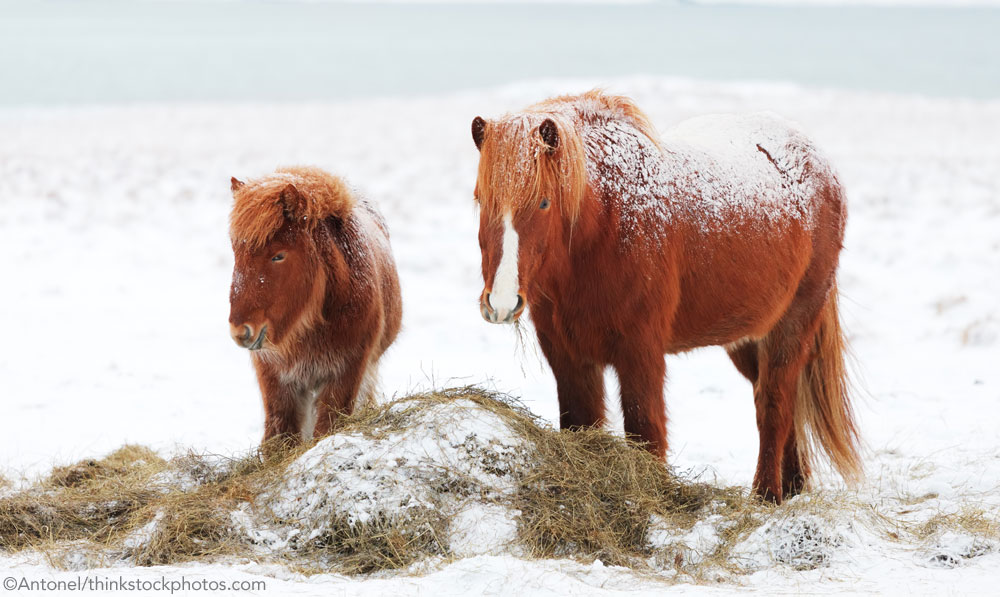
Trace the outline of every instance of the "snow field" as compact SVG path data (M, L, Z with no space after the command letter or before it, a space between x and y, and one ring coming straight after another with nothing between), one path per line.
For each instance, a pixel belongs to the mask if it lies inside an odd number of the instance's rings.
M302 105L180 105L2 110L0 114L0 230L5 256L1 300L6 344L0 355L0 375L5 381L5 432L0 440L0 470L12 481L132 442L164 450L191 448L224 454L245 451L258 442L263 417L248 357L227 338L228 288L232 259L228 243L229 176L256 176L283 164L312 163L343 175L378 202L389 223L404 294L404 332L382 362L382 388L391 396L435 386L481 383L520 396L540 417L556 420L555 387L528 331L520 345L511 330L483 323L477 305L481 284L472 191L477 157L468 130L473 115L495 116L555 93L577 92L606 81L543 81L439 97ZM914 523L973 510L995 513L1000 504L1000 370L1000 300L1000 102L932 99L758 84L717 84L644 77L613 81L607 88L633 97L661 130L684 118L708 112L770 110L799 123L836 166L849 195L849 223L840 272L843 315L858 365L858 414L866 444L867 483L853 496L859 508L872 503ZM750 589L930 593L940 590L986 591L1000 564L995 546L983 548L974 535L949 529L901 547L872 536L850 508L822 524L793 519L788 536L777 521L758 535L779 561L740 581ZM750 389L717 348L667 359L672 465L723 484L749 485L757 455ZM402 590L554 591L571 586L586 594L657 586L624 570L562 562L525 562L508 555L480 555L456 561L417 579L397 578L366 581L339 577L302 577L245 562L229 568L196 565L185 568L195 574L274 575L299 592ZM796 541L786 537L806 537L831 551L821 567L800 572ZM819 486L838 492L837 479L821 473ZM36 563L20 561L22 570L54 575ZM689 541L710 547L708 527Z

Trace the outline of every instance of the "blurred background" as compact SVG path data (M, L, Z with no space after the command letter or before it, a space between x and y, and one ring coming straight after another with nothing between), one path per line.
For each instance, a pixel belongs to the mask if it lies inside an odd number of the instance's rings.
M917 0L778 1L774 4L695 2L450 2L442 4L408 3L256 1L4 0L0 3L0 105L239 100L328 100L455 91L546 77L615 77L642 73L714 80L790 81L806 85L984 98L1000 96L997 58L1000 54L1000 14L993 0L961 2Z

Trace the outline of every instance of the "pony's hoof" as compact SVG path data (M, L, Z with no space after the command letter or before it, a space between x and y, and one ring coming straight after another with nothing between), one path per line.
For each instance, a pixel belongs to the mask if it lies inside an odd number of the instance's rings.
M805 490L805 480L801 478L794 478L787 482L783 483L783 498L787 500L800 494Z
M294 450L301 444L301 439L297 434L285 433L283 434L276 434L269 437L265 437L260 446L259 453L262 461L266 463L281 459Z
M780 505L783 501L781 493L773 491L769 488L757 486L753 491L760 500L767 504Z

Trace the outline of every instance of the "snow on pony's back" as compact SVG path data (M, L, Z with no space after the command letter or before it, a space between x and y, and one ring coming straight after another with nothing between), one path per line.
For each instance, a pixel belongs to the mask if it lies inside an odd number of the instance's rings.
M658 164L664 171L666 185L682 185L690 192L695 189L691 201L673 205L702 214L707 223L723 224L730 218L766 220L770 222L800 218L808 229L815 224L815 202L817 198L816 182L832 176L827 163L808 139L789 122L770 112L749 114L718 114L701 116L684 121L666 132L661 143L664 156Z
M640 230L653 230L665 234L667 225L684 212L682 220L697 223L702 233L736 223L800 220L807 229L815 224L816 178L810 175L809 168L822 168L825 180L831 173L808 139L788 122L772 113L706 115L683 121L659 137L645 121L624 113L616 114L589 110L580 114L589 173L601 194L620 208L622 237L630 239Z

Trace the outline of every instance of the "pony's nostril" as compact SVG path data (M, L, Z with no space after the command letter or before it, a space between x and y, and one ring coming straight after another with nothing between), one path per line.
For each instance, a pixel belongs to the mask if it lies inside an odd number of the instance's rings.
M484 292L481 299L481 304L480 306L481 314L486 321L494 324L496 320L496 312L490 302L490 298L491 294L487 292Z
M248 345L253 340L253 328L246 324L238 326L231 326L231 334L236 343L244 347Z
M513 312L518 313L523 310L524 306L524 296L519 293L517 296L517 302Z

